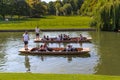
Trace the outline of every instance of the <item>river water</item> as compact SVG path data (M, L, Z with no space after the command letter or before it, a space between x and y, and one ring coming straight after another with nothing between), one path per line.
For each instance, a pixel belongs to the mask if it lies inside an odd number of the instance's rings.
M79 36L80 33L87 37L92 37L92 43L48 43L48 46L53 47L64 47L69 44L73 45L73 47L89 47L91 51L90 50L89 54L81 55L64 55L60 56L40 55L19 55L21 54L17 51L21 48L23 48L24 45L22 41L22 36L23 32L14 32L8 33L10 32L4 33L5 32L0 33L0 72L24 72L41 73L45 73L70 74L91 74L110 75L120 75L120 33L110 32L100 32L92 31L86 32L76 31L71 31L69 32L41 32L41 35L39 36L44 37L42 36L47 35L51 37L55 37L59 35L60 34L67 34L72 37L75 36ZM34 43L33 39L34 41L35 36L34 32L29 32L30 37L29 46L30 47L34 47L40 45L44 43Z

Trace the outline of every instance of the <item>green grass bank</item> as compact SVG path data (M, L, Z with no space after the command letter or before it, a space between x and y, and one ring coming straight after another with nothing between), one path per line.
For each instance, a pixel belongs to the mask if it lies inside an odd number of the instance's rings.
M0 30L20 30L33 29L38 25L40 29L68 29L73 28L71 29L86 28L90 28L89 25L89 23L91 19L90 17L74 16L47 16L43 18L31 18L18 20L10 21L12 20L6 21L0 21Z
M74 74L39 74L33 73L35 74L31 73L0 73L0 80L120 80L120 77L118 76L109 76L101 75L103 76L99 75L88 75Z

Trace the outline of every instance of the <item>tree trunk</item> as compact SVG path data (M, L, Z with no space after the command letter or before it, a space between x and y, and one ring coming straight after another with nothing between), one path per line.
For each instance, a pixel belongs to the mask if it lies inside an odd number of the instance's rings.
M3 19L5 20L5 16L6 15L2 14Z

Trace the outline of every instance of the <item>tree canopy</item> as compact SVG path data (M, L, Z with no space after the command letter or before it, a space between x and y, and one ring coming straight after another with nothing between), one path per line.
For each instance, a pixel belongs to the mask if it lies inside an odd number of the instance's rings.
M6 15L10 15L12 19L12 16L16 15L20 17L21 16L37 17L41 17L39 16L47 14L50 15L58 15L56 16L65 15L77 15L80 8L82 6L83 0L57 0L53 2L54 1L52 1L48 3L45 2L40 0L0 0L0 14L4 20Z

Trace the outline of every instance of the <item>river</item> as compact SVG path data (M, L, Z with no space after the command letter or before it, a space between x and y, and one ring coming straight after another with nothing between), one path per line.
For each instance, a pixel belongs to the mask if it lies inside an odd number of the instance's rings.
M0 72L23 72L42 73L47 73L66 74L90 74L109 75L120 75L120 47L119 49L120 43L120 33L111 32L107 32L85 31L68 31L66 32L41 32L41 35L39 36L44 37L42 36L47 35L51 37L55 37L59 35L60 34L67 34L72 37L75 36L79 36L80 32L83 36L90 37L92 37L92 43L48 43L48 46L53 47L64 47L69 44L73 45L73 47L89 47L91 51L86 55L64 55L60 56L40 55L19 55L21 54L17 51L21 48L23 48L24 45L22 41L22 36L23 32L1 32L0 35ZM33 39L34 41L35 36L34 32L29 32L30 37L29 46L30 47L34 47L40 45L44 43L34 43Z

